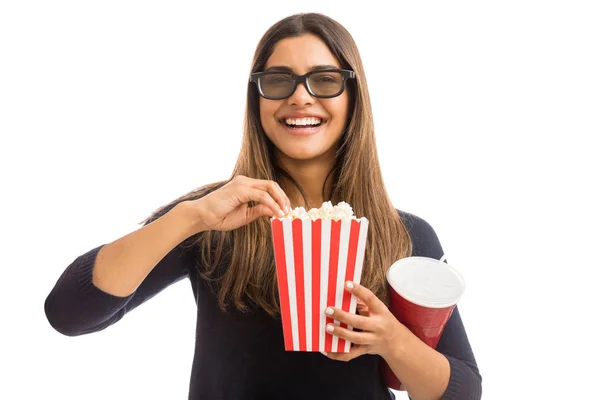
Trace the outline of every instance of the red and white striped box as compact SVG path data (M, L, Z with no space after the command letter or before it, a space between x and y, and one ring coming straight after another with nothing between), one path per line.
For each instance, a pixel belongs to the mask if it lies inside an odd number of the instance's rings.
M286 351L306 351L349 352L351 343L326 333L326 325L330 323L341 324L324 314L329 305L352 313L356 313L356 297L344 290L346 280L360 283L369 221L365 218L333 220L329 219L312 219L273 218L271 223L285 346Z

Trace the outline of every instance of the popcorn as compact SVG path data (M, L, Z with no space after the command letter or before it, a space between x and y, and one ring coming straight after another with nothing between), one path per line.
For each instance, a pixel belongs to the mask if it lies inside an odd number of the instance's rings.
M279 219L309 219L313 221L318 219L333 220L337 221L344 219L349 219L353 220L357 219L351 206L347 203L343 201L334 206L330 201L328 201L323 203L320 208L313 208L308 211L306 211L304 207L297 207L289 213Z
M350 204L341 201L335 206L328 200L319 208L313 208L307 211L299 206L281 218L271 217L271 226L279 295L281 310L285 351L303 351L350 352L351 342L330 334L326 330L326 325L331 323L353 331L352 327L334 320L325 314L326 306L332 306L352 314L356 313L357 299L344 289L344 282L349 281L360 283L367 238L369 221L366 217L356 218Z

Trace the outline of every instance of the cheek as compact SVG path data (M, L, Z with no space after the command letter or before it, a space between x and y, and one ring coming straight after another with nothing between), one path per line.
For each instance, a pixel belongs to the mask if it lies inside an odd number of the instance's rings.
M260 98L259 103L259 108L261 116L264 116L265 118L270 117L272 118L279 107L279 104L275 101Z
M331 99L330 104L328 104L327 110L334 120L336 125L341 124L345 124L348 118L350 112L349 107L349 100L347 95L343 95L333 99Z
M268 131L269 127L275 125L276 121L274 116L278 108L278 106L272 101L267 100L260 97L259 104L259 110L261 123L266 131Z

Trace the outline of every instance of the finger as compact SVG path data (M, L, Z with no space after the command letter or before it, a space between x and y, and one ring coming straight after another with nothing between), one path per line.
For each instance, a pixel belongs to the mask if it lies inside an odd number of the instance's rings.
M333 324L328 324L326 329L328 333L351 342L358 345L365 345L372 344L375 339L375 335L370 332L360 332L352 331L337 325Z
M277 201L281 209L287 214L291 210L291 203L289 199L281 187L276 182L268 180L252 179L249 186L256 188L266 191Z
M232 183L238 185L238 187L249 187L255 189L259 189L268 193L278 204L280 209L285 213L286 213L290 203L285 193L275 181L265 180L251 178L241 175L237 175L232 179ZM274 215L281 217L280 213L277 211Z
M332 307L328 307L325 312L329 317L353 327L358 328L362 330L371 331L371 326L370 321L368 317L349 313L345 311Z
M383 312L387 310L387 306L371 291L365 287L355 282L347 281L345 287L346 290L354 295L360 300L368 307L370 311L377 313Z
M247 192L245 193L245 197L243 202L254 201L264 205L271 209L271 215L281 217L285 214L278 204L271 196L268 192L259 189L251 188L246 188Z
M368 347L366 346L357 345L352 347L349 353L336 353L338 352L322 353L329 358L335 360L340 361L344 361L346 362L358 357L367 353Z

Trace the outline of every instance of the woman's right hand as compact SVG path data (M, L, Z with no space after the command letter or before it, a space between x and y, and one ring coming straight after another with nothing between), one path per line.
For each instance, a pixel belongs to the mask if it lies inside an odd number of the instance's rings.
M263 216L282 216L291 210L291 204L286 194L275 181L254 179L239 175L219 189L197 200L189 201L190 206L197 217L200 230L214 230L225 231L232 230L245 225ZM251 208L248 204L251 201L259 203Z

